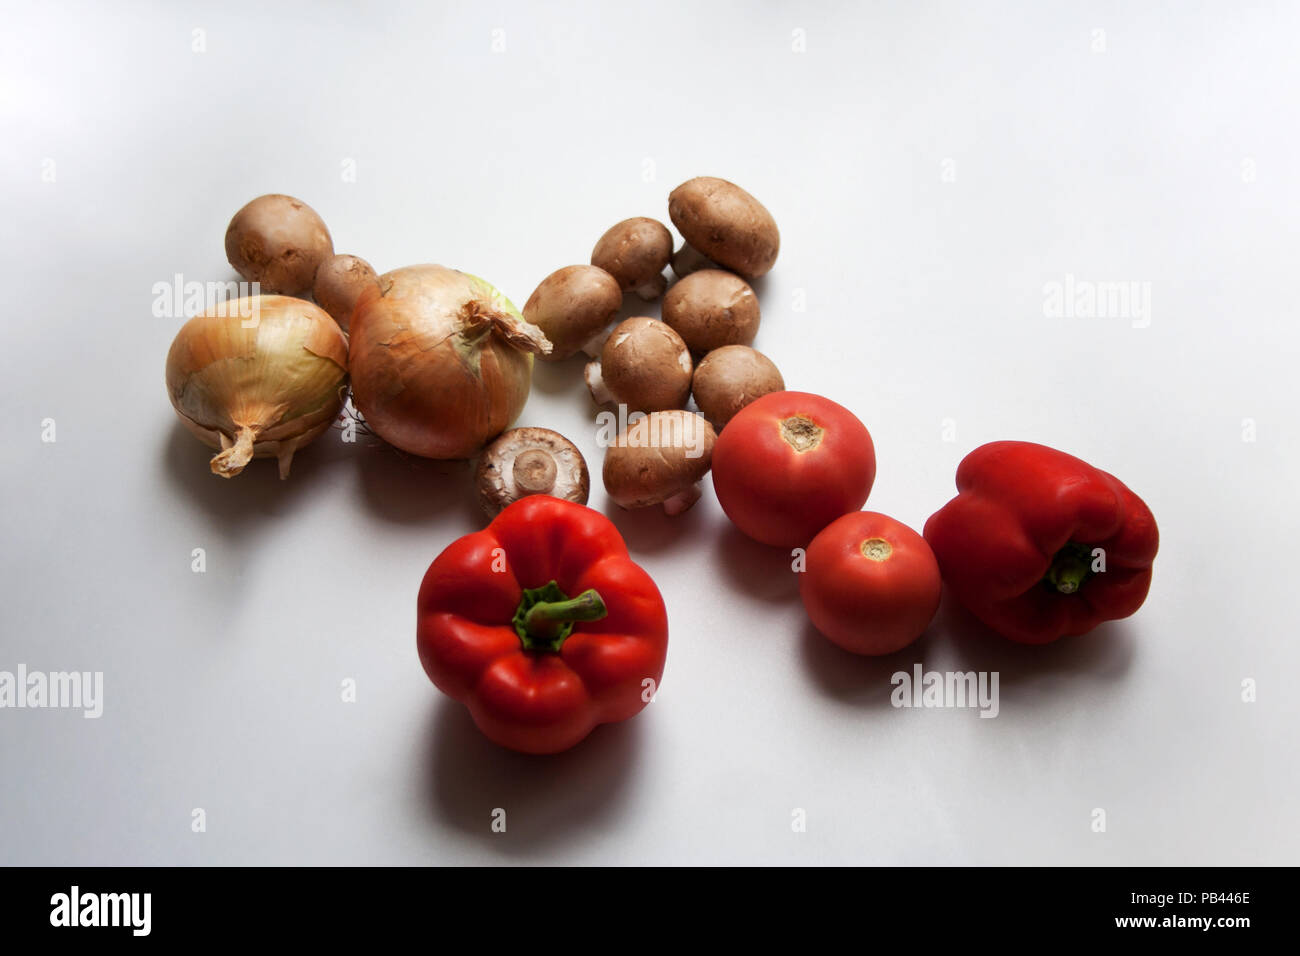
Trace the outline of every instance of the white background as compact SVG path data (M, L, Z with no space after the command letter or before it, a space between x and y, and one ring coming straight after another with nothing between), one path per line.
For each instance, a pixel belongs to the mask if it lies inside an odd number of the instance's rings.
M1296 471L1298 5L1287 4L594 4L556 8L499 2L471 5L221 4L5 4L0 70L4 290L0 669L104 671L103 718L68 711L0 710L0 863L1296 863ZM153 316L154 282L232 278L221 244L229 216L252 196L279 190L306 199L328 222L337 246L385 269L431 260L484 275L520 304L550 270L586 259L598 235L628 215L666 216L667 192L694 175L723 175L759 196L782 227L781 258L757 288L764 314L757 342L796 388L821 392L856 411L874 435L880 472L868 505L918 527L952 495L956 463L977 444L1006 437L1051 443L1118 475L1152 506L1163 536L1150 599L1136 617L1045 648L1017 647L985 633L948 605L919 644L883 662L844 655L807 626L786 555L750 543L730 527L711 492L684 518L617 512L595 478L591 504L610 513L668 601L672 637L663 690L646 712L552 759L496 749L426 680L414 652L414 595L426 565L450 540L481 525L466 465L416 461L330 433L300 455L284 484L268 461L227 482L208 473L208 452L177 425L163 389L163 358L182 317ZM889 675L920 660L927 668L999 671L1001 714L891 708ZM568 433L600 472L592 415L577 362L541 368L522 422ZM1044 286L1066 279L1150 282L1152 319L1047 317ZM495 807L507 810L507 833L489 832ZM191 549L206 549L207 573L191 572ZM1258 702L1241 701L1244 679L1258 681ZM358 701L340 702L343 680L356 680ZM207 832L190 832L193 809L206 811ZM794 809L807 811L807 833L791 832Z

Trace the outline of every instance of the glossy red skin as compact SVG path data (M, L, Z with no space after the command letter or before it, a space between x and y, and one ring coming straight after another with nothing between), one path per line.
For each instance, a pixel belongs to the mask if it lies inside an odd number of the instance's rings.
M482 733L501 746L529 753L556 753L576 745L599 724L629 719L646 706L644 680L652 680L655 690L661 681L667 653L668 623L663 599L650 577L630 559L622 537L607 517L582 505L541 494L521 499L503 510L484 530L457 539L434 560L425 575L418 596L417 647L424 670L439 689L466 705ZM570 598L594 587L604 600L609 614L599 621L578 623L558 652L525 650L511 623L525 588L541 587L553 579Z
M712 466L714 490L725 513L743 533L764 544L790 548L806 546L821 530L841 515L859 510L866 501L874 481L876 469L874 446L866 427L849 410L821 396L801 392L785 391L766 394L745 407L726 424L714 447ZM819 446L799 453L781 436L780 421L796 415L803 415L826 431Z
M923 533L936 555L944 580L956 598L990 628L1018 643L1040 644L1088 632L1104 621L1127 617L1137 611L1147 597L1160 536L1153 516L1147 505L1115 477L1059 450L1032 443L1004 441L982 445L961 461L956 478L959 495L928 520ZM1105 549L1106 571L1090 575L1074 594L1060 594L1041 583L1056 553L1069 542Z
M808 546L805 571L799 575L801 597L809 617L820 632L843 649L862 655L886 655L900 650L918 639L936 614L943 584L933 552L919 533L892 518L875 512L856 512L842 516L820 532ZM863 553L862 543L876 538L887 542L892 550L883 560L874 560Z

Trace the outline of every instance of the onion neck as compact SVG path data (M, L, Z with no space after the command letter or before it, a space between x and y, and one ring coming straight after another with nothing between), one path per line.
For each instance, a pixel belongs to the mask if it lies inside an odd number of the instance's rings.
M514 348L524 353L546 355L551 353L553 346L541 329L519 316L497 308L495 303L471 300L461 309L461 334L469 341L475 341L483 335L490 332L499 336Z
M234 444L213 457L210 464L212 472L226 478L230 478L239 474L253 457L257 433L251 426L241 426L237 432Z

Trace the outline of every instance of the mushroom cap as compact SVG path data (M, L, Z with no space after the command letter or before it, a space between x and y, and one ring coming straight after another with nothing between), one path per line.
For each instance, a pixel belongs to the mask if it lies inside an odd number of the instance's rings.
M262 293L298 296L311 291L317 270L322 262L333 255L332 238L321 217L307 204L293 197L281 194L268 194L250 201L236 213L229 224L225 237L225 247L228 261L244 279L260 283Z
M540 357L546 360L560 360L576 354L594 336L603 330L616 315L622 304L622 289L618 281L602 268L592 265L571 265L553 272L542 281L522 308L524 318L541 329L553 345L552 353Z
M619 222L604 233L594 248L591 257L591 264L603 269L615 278L624 293L663 280L662 273L673 255L673 240L671 232L660 221L647 217L636 217Z
M515 501L533 494L546 494L583 504L587 503L589 491L589 475L584 457L573 442L553 430L537 427L508 429L485 449L476 469L476 483L481 504L490 518Z
M677 332L661 320L640 316L626 319L612 330L601 352L600 377L615 403L626 405L630 411L650 412L684 407L689 397L693 366L688 347Z
M701 412L720 431L734 415L751 402L768 393L786 390L783 377L775 365L767 356L746 345L729 345L709 352L696 367L692 384L693 397Z
M733 273L716 269L704 269L688 275L670 288L662 304L663 320L679 334L693 354L702 354L727 345L746 345L754 340L760 321L759 300L747 282Z
M351 314L363 290L370 285L378 286L377 273L367 261L356 256L345 254L337 254L323 261L316 271L313 287L313 297L319 306L332 316L346 333L349 329Z
M611 499L623 508L641 508L661 503L691 489L710 469L716 433L700 414L678 409L654 412L630 424L607 450L602 471L604 485Z
M728 181L714 177L698 177L681 184L669 196L669 216L688 244L718 265L751 279L769 272L778 256L780 241L777 225L768 210L744 189Z

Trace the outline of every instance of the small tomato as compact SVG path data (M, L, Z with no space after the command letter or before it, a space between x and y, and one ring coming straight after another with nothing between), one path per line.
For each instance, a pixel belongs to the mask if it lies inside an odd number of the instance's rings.
M714 487L721 506L732 522L748 536L769 546L804 547L820 530L843 514L859 510L869 495L877 468L872 440L864 424L846 408L821 396L787 390L764 395L742 409L727 423L715 446L712 461Z
M806 570L800 575L800 592L807 614L820 632L843 649L862 655L883 655L898 651L916 640L932 620L940 602L941 580L938 565L929 545L917 532L890 517L874 512L857 512L840 517L817 535L807 550Z

